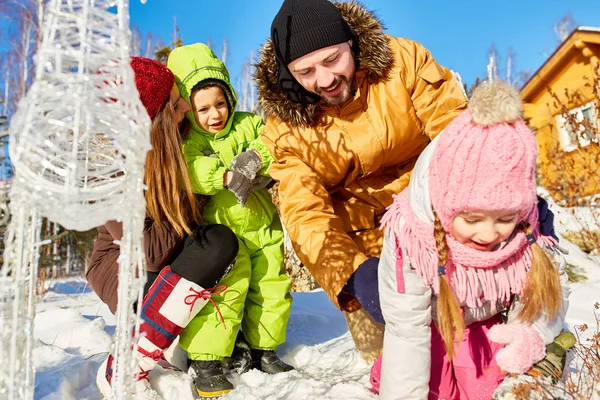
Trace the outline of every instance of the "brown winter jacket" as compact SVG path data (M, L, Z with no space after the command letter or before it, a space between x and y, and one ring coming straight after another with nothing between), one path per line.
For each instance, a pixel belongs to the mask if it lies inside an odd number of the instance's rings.
M88 265L86 277L91 287L103 302L107 304L112 313L116 313L117 303L118 271L117 259L120 253L119 245L115 244L114 240L120 240L122 236L122 223L115 221L109 221L105 225L98 227L98 233ZM164 225L160 229L151 218L146 218L144 224L143 241L146 257L146 270L152 272L158 272L173 261L174 257L180 252L185 238L179 237L175 231L169 227Z
M456 116L466 108L467 100L451 71L438 65L428 51L420 44L410 40L384 35L381 24L374 15L355 2L337 4L343 16L358 35L360 51L355 81L357 88L353 99L339 109L322 104L304 105L291 102L277 87L277 64L271 41L265 43L256 72L260 104L268 118L262 136L274 159L269 172L279 183L280 214L297 254L334 303L343 310L353 311L361 307L359 303L342 289L351 275L367 257L380 255L382 242L379 219L392 201L392 196L406 187L416 159L429 142Z

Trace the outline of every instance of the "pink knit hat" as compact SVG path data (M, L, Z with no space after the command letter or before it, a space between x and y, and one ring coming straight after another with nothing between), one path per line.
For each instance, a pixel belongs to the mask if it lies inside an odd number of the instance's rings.
M450 123L441 134L436 147L429 173L429 185L432 205L447 233L451 231L453 221L458 214L465 211L491 210L520 210L520 221L527 220L533 227L537 226L537 202L535 176L537 147L534 135L521 118L522 108L519 95L513 87L501 81L496 81L489 83L484 83L474 91L469 108Z

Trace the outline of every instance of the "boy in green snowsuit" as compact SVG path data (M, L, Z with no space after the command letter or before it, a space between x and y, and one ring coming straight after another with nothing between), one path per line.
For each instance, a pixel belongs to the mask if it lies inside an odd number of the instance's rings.
M284 341L292 300L290 293L291 281L284 271L283 256L283 230L277 211L266 188L267 183L271 181L267 171L272 159L259 137L264 127L261 117L251 113L235 111L237 100L225 66L205 44L198 43L177 48L168 57L168 67L175 74L181 95L192 107L185 115L191 127L184 139L182 149L189 173L193 192L211 196L202 217L207 224L220 223L230 227L238 237L240 249L233 270L218 284L229 286L226 291L216 299L225 322L225 328L214 306L207 305L180 335L180 344L187 352L197 376L194 381L201 396L208 397L225 393L233 388L223 373L221 361L232 354L241 322L243 335L252 350L252 365L270 374L294 369L278 358L273 350Z

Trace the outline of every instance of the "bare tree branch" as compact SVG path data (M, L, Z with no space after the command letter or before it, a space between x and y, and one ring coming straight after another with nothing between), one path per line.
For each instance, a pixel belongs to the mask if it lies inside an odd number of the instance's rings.
M577 28L578 24L574 19L570 11L560 18L554 25L554 31L559 42L559 44L561 43Z

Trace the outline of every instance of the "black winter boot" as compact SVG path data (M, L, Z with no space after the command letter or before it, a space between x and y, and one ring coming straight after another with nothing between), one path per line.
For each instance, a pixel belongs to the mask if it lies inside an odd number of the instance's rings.
M193 360L191 363L191 367L195 375L193 379L196 389L201 399L212 399L220 397L229 392L234 388L232 384L227 378L224 373L221 361L207 361Z
M235 345L231 356L225 358L223 363L226 370L230 372L234 372L240 374L240 375L248 371L252 368L252 357L250 347L241 331L237 334Z
M251 351L253 364L253 368L260 370L269 374L275 374L289 371L294 370L294 367L288 364L281 360L274 350L260 350L252 349Z

